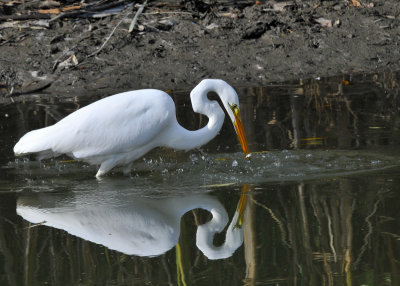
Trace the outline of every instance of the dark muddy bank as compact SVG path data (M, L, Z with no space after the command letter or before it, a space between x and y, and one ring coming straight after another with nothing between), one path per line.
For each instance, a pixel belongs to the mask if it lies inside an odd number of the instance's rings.
M387 69L400 70L400 35L399 20L400 6L397 0L359 1L291 1L275 4L271 1L262 1L261 6L252 1L214 1L220 4L210 4L211 1L169 1L164 2L150 1L139 16L133 33L129 33L128 28L142 2L122 1L126 9L108 12L102 17L93 17L94 13L54 19L57 14L46 14L42 10L55 7L43 7L43 1L31 2L37 4L0 4L1 17L0 21L0 75L1 95L9 97L40 91L66 96L75 95L109 94L124 90L142 88L179 89L192 87L203 78L222 78L236 86L262 86L273 82L358 72L375 72ZM61 1L61 8L75 5L73 1ZM22 14L37 19L18 20ZM360 3L358 8L351 4Z

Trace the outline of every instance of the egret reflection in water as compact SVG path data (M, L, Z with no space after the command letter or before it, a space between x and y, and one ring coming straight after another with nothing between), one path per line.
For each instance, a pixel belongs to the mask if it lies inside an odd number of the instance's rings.
M243 214L246 203L246 194L243 192L234 215L227 229L225 241L220 247L213 244L214 235L223 231L230 219L224 207L217 198L207 194L190 194L178 196L156 197L144 197L128 190L121 191L110 189L105 191L94 190L87 192L66 194L44 193L30 193L20 196L17 203L17 213L29 222L48 226L64 230L71 234L81 238L107 247L129 255L146 256L156 256L165 253L177 244L180 234L180 225L181 217L190 210L201 209L209 211L212 215L212 220L198 227L196 235L196 246L210 259L220 259L229 257L243 244Z

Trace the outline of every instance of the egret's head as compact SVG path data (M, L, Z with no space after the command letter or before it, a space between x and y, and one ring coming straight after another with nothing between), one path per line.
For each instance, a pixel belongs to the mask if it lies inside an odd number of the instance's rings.
M218 83L219 87L217 91L226 110L233 124L243 151L247 159L251 158L250 157L250 153L241 117L239 106L239 99L237 94L235 90L228 84L220 79Z
M241 146L245 155L247 159L250 157L250 153L248 147L247 139L245 133L242 122L239 107L239 101L238 96L236 92L229 84L222 80L216 79L204 79L192 90L191 95L192 105L195 112L200 112L203 107L203 103L207 98L207 94L210 92L216 92L220 98L222 103L228 114L233 123L234 127L239 139Z

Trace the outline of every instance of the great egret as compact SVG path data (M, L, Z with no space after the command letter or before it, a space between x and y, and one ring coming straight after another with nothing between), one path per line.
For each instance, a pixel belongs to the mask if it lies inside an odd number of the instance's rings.
M246 159L249 155L249 150L239 110L239 102L237 94L233 88L223 80L211 79L204 79L190 93L193 110L198 113L206 115L209 119L208 124L204 127L195 131L190 131L184 128L177 122L174 102L168 94L162 91L153 89L145 89L121 93L100 100L78 110L51 126L32 131L24 135L14 147L14 152L17 156L32 153L38 153L38 160L65 154L78 160L93 164L100 165L96 177L100 177L116 166L123 166L123 174L129 174L132 162L142 156L155 147L164 146L180 150L187 150L199 147L207 143L218 134L222 126L225 115L217 101L212 101L207 98L208 92L214 92L218 94L234 126Z

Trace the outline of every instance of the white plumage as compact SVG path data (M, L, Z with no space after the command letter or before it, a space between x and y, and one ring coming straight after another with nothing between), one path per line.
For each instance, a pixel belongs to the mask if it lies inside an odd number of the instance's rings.
M222 126L224 119L224 112L216 101L208 101L207 94L212 91L218 94L234 125L245 155L249 153L246 139L240 117L238 96L232 87L222 80L205 79L191 91L191 100L194 111L208 116L209 120L208 124L200 130L190 131L184 128L177 122L174 102L168 94L160 90L148 89L120 93L100 100L78 110L69 115L54 125L29 132L21 138L14 148L14 154L19 155L37 153L39 159L65 154L76 159L101 166L95 177L100 177L116 166L124 166L124 173L130 172L132 162L142 156L155 147L164 146L180 150L186 150L198 147L208 142L217 135Z

